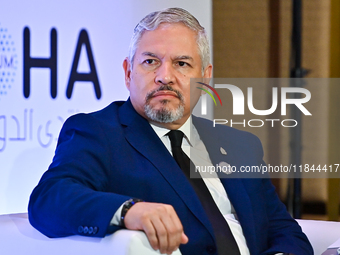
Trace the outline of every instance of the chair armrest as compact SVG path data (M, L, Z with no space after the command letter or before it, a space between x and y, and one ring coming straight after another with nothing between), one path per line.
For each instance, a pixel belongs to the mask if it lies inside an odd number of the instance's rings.
M97 254L106 255L159 255L159 251L154 251L150 245L144 232L140 231L124 230L120 230L111 235L109 235L104 238L100 238L80 236L74 236L59 238L48 238L32 227L29 223L27 213L0 215L0 229L1 255L21 254L52 255L72 255L76 254L89 255ZM182 255L178 249L173 255Z
M333 243L340 238L340 222L325 221L315 220L304 220L298 219L297 222L301 226L302 230L306 235L311 243L314 250L314 254L321 254Z
M115 254L124 255L158 255L161 253L158 251L154 251L149 242L145 233L141 231L127 230L119 230L114 233L111 237L107 237L104 239L111 238L112 240L112 246L115 247ZM177 250L171 255L181 255L181 251Z

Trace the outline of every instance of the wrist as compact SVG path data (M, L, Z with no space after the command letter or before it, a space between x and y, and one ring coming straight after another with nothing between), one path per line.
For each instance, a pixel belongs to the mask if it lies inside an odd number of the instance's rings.
M132 198L128 200L124 203L121 211L120 224L123 227L125 227L125 222L124 224L125 217L129 209L134 205L139 202L144 202L143 200L135 198Z

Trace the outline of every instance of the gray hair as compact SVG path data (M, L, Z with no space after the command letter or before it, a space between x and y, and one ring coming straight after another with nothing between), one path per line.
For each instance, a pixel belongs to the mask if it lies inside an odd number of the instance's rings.
M129 59L132 66L137 46L145 30L151 31L156 29L162 23L182 23L190 29L197 32L197 40L198 49L202 64L202 72L210 63L210 51L208 37L205 29L200 24L196 18L186 10L179 8L168 8L163 10L151 13L144 17L137 25L134 30L133 36L132 36L129 48Z

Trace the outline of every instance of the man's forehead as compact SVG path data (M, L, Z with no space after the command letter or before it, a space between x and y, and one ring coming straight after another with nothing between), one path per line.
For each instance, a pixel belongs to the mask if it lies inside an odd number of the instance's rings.
M175 60L189 60L193 61L194 60L192 56L188 55L175 55L171 57ZM161 58L163 57L155 53L149 51L145 51L140 53L142 54L140 55L144 56L157 58Z
M191 54L187 54L192 51L194 43L198 50L197 37L197 32L189 28L182 23L178 22L179 23L161 23L156 29L143 31L141 36L136 45L136 51L139 51L139 54L147 56L151 56L159 54L159 53L155 51L155 47L170 46L171 50L174 49L178 53L172 52L178 55L178 58L192 58ZM176 48L177 44L181 48Z
M186 25L184 23L180 22L169 23L163 22L164 23L160 23L155 29L151 30L144 30L141 34L139 41L146 35L144 34L149 34L155 31L164 31L168 34L171 29L175 30L176 28L182 30L180 35L178 36L183 36L183 33L187 33L185 34L190 35L196 40L197 38L198 32L190 28ZM185 31L187 32L184 32Z

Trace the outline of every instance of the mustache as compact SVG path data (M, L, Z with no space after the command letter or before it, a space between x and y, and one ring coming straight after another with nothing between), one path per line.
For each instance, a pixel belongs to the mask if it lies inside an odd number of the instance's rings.
M146 101L149 101L154 95L156 93L160 91L166 90L170 91L175 92L177 96L180 100L181 101L183 102L183 97L181 93L177 90L172 87L173 86L167 85L163 85L159 87L159 88L149 92L150 93L147 93L146 97Z

